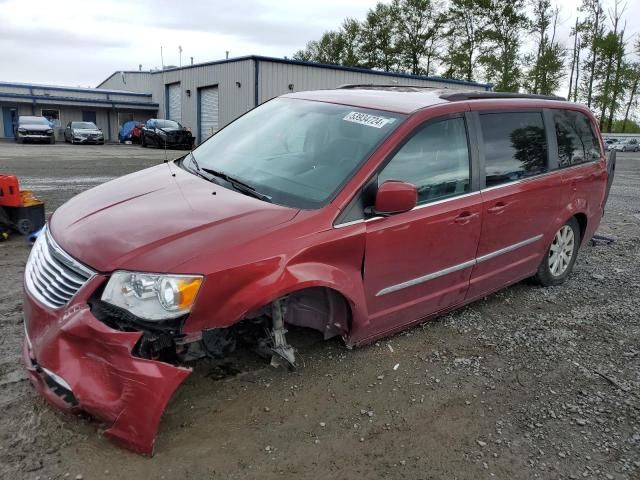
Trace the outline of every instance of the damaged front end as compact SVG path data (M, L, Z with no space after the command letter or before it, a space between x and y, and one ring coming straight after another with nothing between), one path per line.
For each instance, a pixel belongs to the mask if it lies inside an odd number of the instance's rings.
M156 355L140 355L140 346L146 333L140 328L113 328L119 321L115 316L94 307L95 296L89 296L104 289L106 277L77 262L63 251L45 229L34 245L25 270L25 292L23 305L25 325L23 359L33 385L50 403L62 410L76 413L85 412L109 425L105 433L131 450L151 456L160 419L174 391L190 375L191 369L163 361Z
M105 434L135 452L152 455L160 419L175 390L191 373L190 363L205 357L220 359L233 352L239 343L251 344L260 355L270 360L272 366L296 367L294 348L286 340L286 324L320 330L325 338L347 334L349 327L349 311L345 301L336 292L323 288L310 288L284 296L249 314L235 324L226 328L209 328L194 334L182 333L189 314L185 309L177 309L174 318L147 320L133 314L137 307L132 302L121 308L109 288L116 274L106 277L80 265L62 251L46 231L36 241L25 272L24 316L25 322L24 361L32 383L50 403L62 410L76 413L85 412L108 425ZM138 298L145 298L149 284L135 284ZM118 292L128 292L128 285L118 285Z
M76 413L85 412L110 426L104 433L133 451L148 455L153 455L156 434L161 417L174 391L190 375L190 369L150 359L138 357L133 354L144 333L115 331L94 317L86 303L83 307L78 304L68 310L63 321L51 317L49 312L27 297L25 303L26 332L23 356L31 381L39 392L53 405L65 411Z

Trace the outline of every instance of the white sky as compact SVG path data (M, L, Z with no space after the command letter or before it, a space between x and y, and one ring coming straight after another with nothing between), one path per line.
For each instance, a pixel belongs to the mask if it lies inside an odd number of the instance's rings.
M231 57L252 54L281 57L289 56L326 30L337 28L347 15L363 20L368 9L376 5L376 0L235 0L180 0L66 0L62 2L47 0L0 0L0 80L78 86L94 86L116 70L137 70L140 63L146 69L161 66L160 46L164 46L164 63L177 65L179 61L178 46L183 47L182 64L188 64L192 55L196 63L224 58L227 49ZM556 0L562 5L560 39L566 41L581 0ZM640 29L635 21L640 15L640 0L627 0L628 31L637 34ZM613 6L613 0L607 0L608 8Z

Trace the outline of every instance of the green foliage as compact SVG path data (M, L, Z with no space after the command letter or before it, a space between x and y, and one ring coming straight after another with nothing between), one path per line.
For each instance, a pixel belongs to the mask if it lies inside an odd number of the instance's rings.
M612 126L611 133L640 133L640 125L638 122L628 119L625 124L624 118L619 120L613 120Z
M525 56L525 64L531 65L523 80L523 88L530 93L548 95L552 94L558 90L565 75L565 67L566 49L555 40L556 26L559 13L558 9L553 9L550 0L535 0L533 4L533 17L530 22L531 32L535 41L535 52Z
M443 76L447 78L454 78L472 81L478 78L478 59L483 40L483 33L485 26L485 19L482 13L487 0L451 0L446 16L447 21L445 34L447 42L446 53L443 54L443 61L445 68Z
M527 26L528 21L524 11L524 0L487 0L482 3L481 13L485 18L485 27L480 36L484 40L483 49L479 62L485 69L487 79L494 83L496 91L517 92L521 83L520 49L523 31Z
M436 54L437 43L442 30L445 18L442 12L443 8L441 2L434 2L430 0L394 0L391 7L394 20L396 39L396 47L401 69L415 75L428 75L432 69L432 61Z
M575 18L571 20L571 51L556 39L560 0L392 0L388 3L378 2L362 20L347 17L338 29L325 32L319 39L308 42L305 48L294 55L295 59L419 75L440 75L461 80L492 82L496 91L524 91L546 95L558 93L565 77L569 73L570 100L583 101L597 112L603 131L635 127L634 119L640 93L640 64L631 62L623 26L624 0L607 0L607 9L603 0L583 0ZM640 40L635 44L636 56L640 56ZM525 45L531 49L523 53Z

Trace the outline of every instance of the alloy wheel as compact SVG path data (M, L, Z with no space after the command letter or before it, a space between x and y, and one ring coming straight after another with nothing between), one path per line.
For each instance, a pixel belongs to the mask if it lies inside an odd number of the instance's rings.
M558 277L564 274L570 264L575 251L575 236L572 228L565 224L556 234L549 251L548 262L550 272L554 277Z

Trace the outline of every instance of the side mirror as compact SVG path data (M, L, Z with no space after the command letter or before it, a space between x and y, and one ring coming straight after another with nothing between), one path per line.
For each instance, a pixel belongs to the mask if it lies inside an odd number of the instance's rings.
M417 204L417 190L416 186L410 183L396 180L387 180L378 189L375 200L374 214L386 216L408 211L414 208Z

